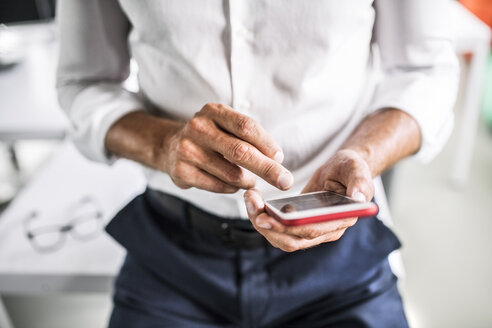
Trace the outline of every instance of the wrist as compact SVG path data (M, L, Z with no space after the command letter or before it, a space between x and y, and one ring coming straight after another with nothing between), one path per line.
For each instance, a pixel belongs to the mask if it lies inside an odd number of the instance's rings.
M162 169L164 155L163 152L167 150L168 140L177 129L179 123L153 116L143 111L135 111L124 116L114 123L106 135L105 142L105 146L108 151L117 156L133 160L150 167L158 169Z
M175 141L179 139L177 137L184 124L180 122L157 118L158 122L158 125L152 134L149 144L150 149L149 164L150 167L169 173L169 167L168 163L173 149L175 146Z
M400 160L416 152L420 148L421 140L420 128L414 118L405 112L395 108L384 108L374 113L363 120L340 149L350 149L357 153L368 165L373 177L377 176L396 163Z

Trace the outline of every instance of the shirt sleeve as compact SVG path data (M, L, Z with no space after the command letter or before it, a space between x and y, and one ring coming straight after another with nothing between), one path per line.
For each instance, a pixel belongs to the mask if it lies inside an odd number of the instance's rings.
M421 148L415 156L421 162L428 162L441 150L450 135L454 121L453 108L457 92L459 73L458 64L452 41L449 14L450 0L375 0L376 16L374 35L376 45L379 50L384 77L376 88L375 94L369 110L374 111L384 108L395 108L405 111L415 119L420 128L422 139Z
M142 101L137 94L129 92L123 88L123 83L129 74L129 68L130 56L127 42L130 25L117 0L58 0L57 19L60 43L59 58L57 73L57 87L59 102L62 108L66 113L73 125L72 137L77 148L88 158L96 161L111 162L112 158L106 151L104 145L105 136L108 130L114 122L127 113L144 108Z

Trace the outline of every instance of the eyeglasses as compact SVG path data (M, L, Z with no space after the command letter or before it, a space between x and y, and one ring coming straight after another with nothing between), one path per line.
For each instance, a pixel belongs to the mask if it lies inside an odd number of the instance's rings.
M89 196L85 196L76 203L67 209L66 212L72 218L65 224L56 224L41 226L37 225L40 216L37 211L33 211L28 214L24 220L24 228L26 236L35 250L42 252L52 252L57 250L62 247L66 239L66 236L69 232L76 240L85 241L95 238L98 234L102 232L103 219L104 215L95 199Z

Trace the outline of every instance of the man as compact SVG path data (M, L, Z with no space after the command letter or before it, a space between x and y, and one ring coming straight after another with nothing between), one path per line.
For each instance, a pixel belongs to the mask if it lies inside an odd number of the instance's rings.
M407 327L407 321L386 256L400 245L397 239L376 217L359 221L355 218L288 228L265 213L263 199L290 193L331 190L362 200L372 200L374 193L372 179L403 158L413 154L425 162L434 156L444 143L452 127L452 108L457 81L457 65L447 33L445 0L393 0L307 1L147 0L61 0L58 12L61 42L58 86L60 101L74 125L74 141L88 158L105 162L121 157L142 163L148 178L148 190L129 204L109 224L107 231L129 251L115 285L114 308L109 327L328 327ZM128 75L130 57L139 64L139 94L127 92L121 85Z

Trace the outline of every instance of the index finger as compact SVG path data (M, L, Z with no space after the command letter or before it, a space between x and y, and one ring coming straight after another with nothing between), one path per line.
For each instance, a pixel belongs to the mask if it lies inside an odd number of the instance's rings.
M242 140L236 138L221 131L216 132L215 140L208 139L202 141L209 144L207 146L213 149L224 156L227 160L244 168L250 171L274 186L282 190L287 190L293 185L293 177L291 173L280 164L264 155L256 148L252 145Z
M249 143L259 150L268 157L280 163L283 161L284 156L281 148L275 141L271 135L258 123L252 118L238 112L227 106L219 104L214 109L209 111L214 122L224 130Z

